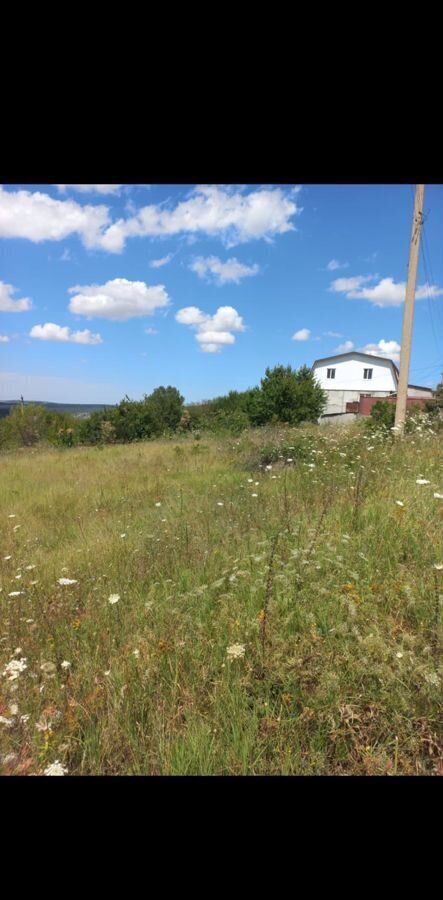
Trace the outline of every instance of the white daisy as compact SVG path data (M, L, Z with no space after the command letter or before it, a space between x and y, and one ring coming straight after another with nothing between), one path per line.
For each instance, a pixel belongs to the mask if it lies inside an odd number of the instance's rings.
M120 599L120 595L116 594L111 594L108 599L108 603L112 605L116 604Z

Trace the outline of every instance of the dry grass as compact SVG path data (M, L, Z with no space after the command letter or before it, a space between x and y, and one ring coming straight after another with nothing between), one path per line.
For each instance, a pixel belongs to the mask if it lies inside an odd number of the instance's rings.
M240 439L184 439L129 446L6 454L2 456L0 592L0 761L3 774L40 774L57 760L71 774L442 774L442 618L443 571L433 567L443 562L443 501L432 495L443 490L443 449L440 437L422 429L395 446L357 430L307 429L250 432ZM22 658L26 667L11 681L5 666ZM226 648L239 644L245 654L230 659ZM75 580L75 585L58 585L61 577ZM258 463L273 458L272 470ZM119 594L118 602L109 604L110 594ZM415 484L421 474L430 485Z

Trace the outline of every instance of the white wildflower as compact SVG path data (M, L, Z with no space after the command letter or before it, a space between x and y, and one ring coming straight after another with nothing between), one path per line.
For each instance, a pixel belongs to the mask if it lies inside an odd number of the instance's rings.
M11 660L6 666L3 672L3 676L7 676L9 681L15 681L23 671L27 669L27 659L22 657L20 660Z
M257 496L258 498L258 494L256 493L252 493L251 496L256 498Z
M434 564L434 568L439 571L443 570L443 564Z
M11 555L10 555L8 555L3 558L5 560L3 561L7 561L13 558L12 557Z
M120 595L116 594L111 594L108 599L108 603L112 605L116 604L120 599Z
M29 571L30 570L32 570L36 568L36 566L34 565L29 565L24 568Z
M253 479L252 478L248 478L247 481L252 484L253 483Z
M8 596L13 597L19 596L24 594L24 591L11 591L13 592L9 592Z
M55 762L49 765L44 771L44 776L63 776L68 773L68 769L64 767L59 761L60 760L55 760Z
M431 484L430 483L430 481L426 479L422 478L418 478L417 480L416 478L416 484L423 485Z
M125 538L126 537L126 533L124 533L120 534L120 536L121 538Z
M74 579L70 579L66 578L62 578L58 579L58 584L63 586L67 586L78 583L78 581Z
M398 506L403 507L404 507L404 503L402 501L396 500L395 502Z
M245 646L241 644L237 643L227 647L227 655L228 659L232 660L234 659L243 658L245 654Z
M219 502L218 500L217 505L221 507L224 506L224 503L220 501Z
M15 532L18 531L21 527L21 525L16 525L13 527L13 531Z
M15 514L12 514L8 515L8 518L15 518L16 516Z
M61 667L64 669L69 669L71 666L71 662L65 660L61 663Z
M17 647L14 651L14 655L20 656L23 652L23 649L21 647Z
M16 703L12 703L9 708L10 710L11 715L16 716L18 713L18 706Z
M397 652L396 655L397 658L401 659L403 657L403 653L401 652Z
M433 496L437 499L443 499L443 494L437 493L439 492L434 492Z
M140 650L137 648L133 650L133 654L137 659L140 655Z
M9 719L1 715L0 716L0 724L4 724L5 726L9 728L13 726L15 720L13 719Z
M432 672L430 673L426 673L424 677L427 683L437 686L439 686L440 682L439 676L436 672Z
M155 505L157 508L160 507L161 507L161 502L156 502Z

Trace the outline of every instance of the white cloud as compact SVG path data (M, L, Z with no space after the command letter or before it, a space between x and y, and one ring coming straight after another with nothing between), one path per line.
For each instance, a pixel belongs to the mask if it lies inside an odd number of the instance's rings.
M354 345L353 341L349 340L348 340L336 347L334 352L337 353L345 353L350 351L354 349Z
M366 353L370 355L380 356L391 359L396 362L398 362L400 358L400 353L401 349L400 344L394 340L387 341L382 339L377 343L368 343L365 347L361 348L359 352Z
M101 205L82 205L70 200L57 200L44 193L24 190L16 191L6 191L0 186L0 237L11 238L25 238L37 243L46 240L60 240L77 233L87 248L100 246L103 229L110 224L108 207Z
M193 271L201 278L211 281L211 276L218 285L222 285L229 282L239 284L242 278L255 275L259 272L259 267L256 263L250 266L241 263L234 257L223 262L215 255L210 257L200 257L196 259L190 264L189 268Z
M61 261L71 261L73 258L69 249L70 248L65 248L60 258Z
M107 383L86 383L79 380L57 376L36 375L11 372L0 372L0 397L4 400L14 400L23 395L25 400L34 401L85 403L117 403L125 393L125 385L118 386Z
M343 334L332 331L329 331L322 333L326 336L338 338L343 337Z
M0 342L3 343L9 342L9 337L5 335L0 335Z
M220 237L229 247L254 239L271 240L275 235L296 229L290 219L302 211L301 207L281 189L258 189L245 194L242 190L214 185L202 185L195 188L187 199L170 208L164 204L143 206L135 216L126 220L121 219L109 227L100 242L101 247L114 252L121 252L128 236L194 235L200 233Z
M81 193L98 193L104 195L116 193L124 185L120 184L55 184L54 186L62 193L66 193L66 190L71 189Z
M158 259L150 260L149 264L151 268L159 268L167 264L171 261L173 255L174 254L170 253L166 256Z
M154 328L149 327L144 330L147 335L154 335L158 334L158 330L157 330Z
M90 318L97 317L123 321L135 317L151 315L158 309L169 305L170 300L164 285L149 286L143 281L130 281L124 278L117 278L100 285L75 286L69 289L69 293L74 294L69 303L69 308L72 313L86 316Z
M400 306L405 300L406 282L396 283L392 277L383 278L374 287L363 287L364 284L379 277L377 276L357 276L350 278L340 278L331 283L330 290L336 292L343 292L348 299L365 299L378 307L393 307ZM433 285L425 284L417 288L415 296L417 300L428 297L433 298L443 295L443 289Z
M200 345L203 352L212 353L218 352L226 345L235 343L235 337L232 332L244 331L245 327L242 318L232 306L219 307L213 316L204 313L196 307L189 307L179 310L175 317L177 322L197 329L196 339Z
M332 271L349 267L349 263L341 263L337 260L335 259L331 259L327 265L327 270Z
M218 237L229 247L254 239L272 240L274 236L296 229L291 219L302 211L295 201L293 192L280 189L254 189L247 193L235 187L203 185L193 189L186 199L176 204L153 204L142 207L128 219L120 218L112 224L108 207L103 205L83 205L73 200L58 200L40 191L33 192L25 190L13 191L0 188L0 237L25 238L35 242L50 240L61 240L76 233L87 248L100 248L110 252L121 253L128 237L184 235L190 237L202 234ZM117 185L95 185L94 188L115 189ZM81 185L83 192L92 186ZM59 189L69 187L58 185Z
M311 333L309 329L305 328L303 328L294 333L293 337L292 335L292 340L299 341L305 341L309 340Z
M67 342L82 344L89 344L93 345L102 343L102 337L98 334L94 334L87 330L72 332L68 326L61 326L54 323L46 323L43 325L36 325L32 327L29 335L30 337L46 341Z
M30 298L23 298L15 300L11 296L12 294L17 292L17 289L11 285L0 281L0 312L24 312L32 308L32 302Z

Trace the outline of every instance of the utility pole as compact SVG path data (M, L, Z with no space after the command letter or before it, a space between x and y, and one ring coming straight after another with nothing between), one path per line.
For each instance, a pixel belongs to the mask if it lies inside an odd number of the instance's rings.
M398 379L395 421L396 434L403 435L406 414L412 331L416 282L420 240L421 228L423 221L424 184L417 184L415 194L414 209L409 259L405 300L402 334L399 381Z

